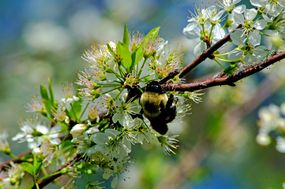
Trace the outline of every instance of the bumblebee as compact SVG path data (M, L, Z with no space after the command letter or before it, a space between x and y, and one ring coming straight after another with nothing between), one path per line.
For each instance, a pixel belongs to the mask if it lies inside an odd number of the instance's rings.
M168 123L174 120L176 116L176 101L177 101L172 94L168 96L157 81L151 81L146 87L140 98L140 104L141 104L144 116L149 120L153 129L159 133L163 135L168 131L167 123Z

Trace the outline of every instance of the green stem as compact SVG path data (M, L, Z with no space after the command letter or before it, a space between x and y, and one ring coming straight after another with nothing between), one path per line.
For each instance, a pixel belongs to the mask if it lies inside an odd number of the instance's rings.
M144 66L147 60L147 58L145 58L141 67L138 74L138 76L139 78L141 74Z
M114 71L115 70L110 69L107 71L109 71L115 75L118 80L119 78L120 82L123 82L122 78L124 77L121 75L120 74L122 73L119 74ZM118 67L119 67L119 66L118 65ZM119 70L119 72L120 72L120 71Z
M212 32L214 28L214 25L212 23L211 26L209 37L210 42L211 40Z
M74 115L75 121L79 121L77 118L76 114L73 107L72 103L69 105L71 106L71 110Z
M149 74L138 79L141 80L152 75L154 75L154 73L150 73L152 74Z
M96 83L99 85L103 87L116 87L120 86L120 83L111 83L116 81L110 81L110 83Z
M113 91L119 89L123 87L120 86L115 88L114 88L110 90L104 92L101 94L105 94Z
M219 60L229 63L236 63L241 61L241 59L239 59L231 60L218 57Z
M89 101L88 101L80 115L79 119L80 121L83 115L86 111L90 103Z

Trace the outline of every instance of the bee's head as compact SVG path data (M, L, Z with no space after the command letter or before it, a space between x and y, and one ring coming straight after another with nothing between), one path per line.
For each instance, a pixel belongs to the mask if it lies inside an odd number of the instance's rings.
M164 92L160 85L158 81L151 81L151 82L147 84L145 91L149 92L164 93Z

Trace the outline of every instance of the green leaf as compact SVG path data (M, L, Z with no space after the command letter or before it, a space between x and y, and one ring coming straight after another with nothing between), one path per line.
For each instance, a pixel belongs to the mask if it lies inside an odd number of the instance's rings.
M155 28L154 28L148 32L148 33L144 38L142 44L143 48L144 47L151 41L152 41L157 38L160 28L161 27L157 27Z
M76 120L80 117L82 108L82 101L81 97L78 101L74 101L71 105L70 111L69 109L68 112L69 117L70 115L71 120L76 121L76 122L81 120Z
M123 44L127 45L128 47L129 43L129 34L128 29L126 23L124 26L123 42Z
M52 106L51 99L49 97L48 92L45 86L41 85L40 86L40 91L43 103L48 114L47 116L50 117L48 116L52 115L52 110L53 104Z
M24 162L20 164L24 170L25 171L29 173L30 175L35 176L35 171L34 167L31 163L25 162Z
M54 96L52 86L52 82L50 78L48 81L48 88L50 97L50 101L53 106L54 104Z
M144 54L142 46L141 46L132 53L132 62L131 69L130 69L131 71L133 67L142 59Z
M34 160L33 165L34 169L34 173L36 176L39 172L42 165L42 161L38 160L36 155L35 157L34 155Z
M41 97L46 100L49 101L49 98L47 90L45 87L46 86L40 85L40 89Z
M132 64L132 59L131 54L127 45L119 42L117 45L117 54L120 56L122 65L128 70L126 71L130 71Z
M33 158L33 164L26 162L24 162L20 164L21 166L24 170L25 171L31 175L34 176L36 176L39 172L42 165L42 161L40 160L38 160L37 156L34 155Z

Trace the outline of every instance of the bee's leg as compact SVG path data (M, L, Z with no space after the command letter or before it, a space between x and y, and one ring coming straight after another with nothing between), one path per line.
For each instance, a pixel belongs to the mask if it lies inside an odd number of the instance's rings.
M175 97L171 94L169 97L166 107L163 113L161 114L164 115L166 123L168 123L174 120L176 116L176 108L177 98L173 98Z
M156 131L162 135L166 134L168 130L167 123L166 125L165 120L157 119L152 119L154 120L150 120L152 128Z

